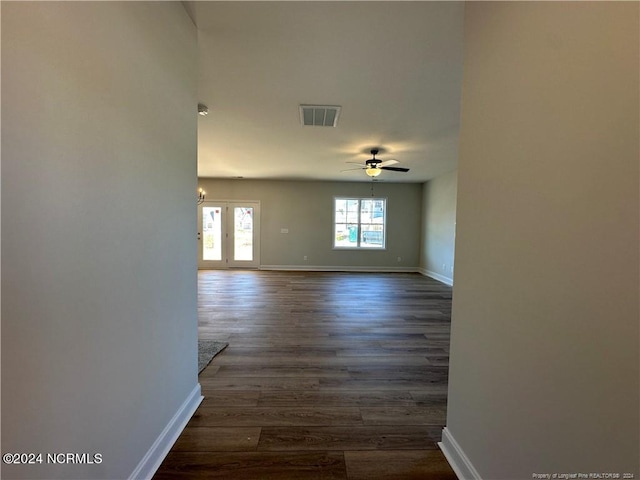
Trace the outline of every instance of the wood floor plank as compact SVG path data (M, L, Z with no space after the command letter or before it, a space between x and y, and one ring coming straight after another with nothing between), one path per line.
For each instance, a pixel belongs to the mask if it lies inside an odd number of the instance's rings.
M230 344L216 360L224 358L231 361L235 358L252 358L256 356L283 357L302 357L308 359L331 357L336 357L336 349L331 346L309 348L305 348L302 352L299 347L286 347L279 345L277 346L271 345L267 347L240 347L235 344ZM426 350L425 354L430 353Z
M241 390L232 390L228 391L222 390L216 390L214 391L208 392L200 406L200 408L226 406L257 406L261 392L254 390L249 390L245 391Z
M400 348L396 346L396 348L391 348L379 346L374 348L363 348L355 349L353 348L337 349L336 354L339 357L393 357L400 355L409 355L427 357L434 352L434 350L438 351L440 355L444 353L443 349L439 346L435 347L427 345L422 347L409 347Z
M422 381L432 383L445 383L448 375L448 367L442 367L425 368L424 366L412 366L402 365L398 366L378 365L365 365L357 367L348 367L350 378L361 380L369 379L390 378Z
M192 452L233 451L256 451L261 432L261 427L233 427L229 428L221 427L200 427L189 425L189 428L185 429L174 445L171 451L182 452Z
M235 338L231 336L228 341L240 347L246 347L250 346L257 347L267 347L276 343L282 346L287 346L300 349L326 346L331 345L335 348L380 348L381 342L377 340L368 338L332 339L328 337L315 337L306 338L293 335L289 335L276 338L271 338L263 336L254 337L240 336ZM413 341L417 346L428 346L429 342L425 337ZM396 347L400 347L399 341L394 342L385 341L391 348Z
M200 407L190 421L190 426L250 426L297 425L359 425L363 423L358 407L308 407L288 406L286 407Z
M310 378L304 377L303 379L282 377L213 377L209 378L200 379L201 386L209 391L224 390L256 390L260 391L301 389L310 390L318 389L320 385L320 380L316 378Z
M433 378L428 380L420 379L373 378L361 379L344 379L322 378L318 379L318 386L319 390L336 389L356 390L360 389L377 390L410 390L423 388L430 383L441 384L446 380L439 377L435 372Z
M447 388L443 388L439 390L435 389L431 391L410 391L411 396L414 400L417 406L429 406L447 404Z
M346 469L343 452L326 452L318 451L285 453L281 452L176 452L172 451L164 461L162 467L154 476L155 480L192 479L259 480L347 480Z
M349 480L457 480L457 477L439 450L424 450L408 451L398 450L396 451L344 451L345 459Z
M394 391L387 392L375 391L347 391L324 392L308 391L263 392L260 396L258 403L259 406L326 406L324 407L337 406L416 406L417 404L410 392Z
M218 367L217 378L232 377L308 377L315 378L320 377L349 378L349 372L347 368L339 366L332 367L312 365L306 366L272 365L255 365L251 366L245 365L224 365Z
M379 365L384 366L422 366L431 365L430 359L434 357L443 357L448 359L448 355L435 355L426 353L425 355L404 355L400 353L385 355L338 356L334 355L327 356L303 357L299 355L261 355L257 351L254 355L242 356L237 356L220 355L216 357L216 363L220 366L232 365L236 367L245 366L249 367L262 366L270 367L281 366L301 368L313 366L322 367L351 367Z
M425 358L428 364L434 366L443 366L448 367L449 365L449 355L447 354L448 355L438 356L426 356Z
M261 451L335 450L366 450L437 449L436 442L442 428L418 426L393 426L309 427L267 427L263 428L258 448Z
M421 406L401 406L365 407L359 408L365 425L439 425L443 428L446 422L446 404L441 405Z

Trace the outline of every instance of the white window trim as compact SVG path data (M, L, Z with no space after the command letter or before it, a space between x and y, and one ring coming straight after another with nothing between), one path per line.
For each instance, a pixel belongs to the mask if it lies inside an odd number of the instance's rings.
M340 196L333 196L332 215L332 250L355 251L383 251L387 249L387 233L386 229L388 205L388 197L362 197ZM369 247L355 246L351 247L345 246L335 246L336 230L336 199L345 200L356 200L360 202L363 200L384 200L383 238L383 245L380 247ZM358 244L360 241L361 219L361 207L359 202L358 209Z

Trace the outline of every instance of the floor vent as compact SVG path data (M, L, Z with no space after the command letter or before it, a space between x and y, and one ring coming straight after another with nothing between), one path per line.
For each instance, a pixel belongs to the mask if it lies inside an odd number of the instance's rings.
M306 126L336 127L341 110L341 106L319 105L300 105L299 107L300 119L301 123Z

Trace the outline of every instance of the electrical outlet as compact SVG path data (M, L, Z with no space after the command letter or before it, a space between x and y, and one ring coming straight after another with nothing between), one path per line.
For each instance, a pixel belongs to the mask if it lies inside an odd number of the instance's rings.
M444 262L442 265L442 271L446 271L446 265Z
M397 258L397 262L401 262L402 260L402 259L399 255Z
M305 262L308 258L306 254L304 257L303 255L303 260L305 260Z

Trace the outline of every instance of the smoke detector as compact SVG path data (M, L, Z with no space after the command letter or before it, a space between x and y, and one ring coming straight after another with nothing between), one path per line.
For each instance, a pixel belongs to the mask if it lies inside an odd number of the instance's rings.
M208 107L205 105L201 103L199 103L198 106L198 114L202 116L204 116L208 115L209 111Z

